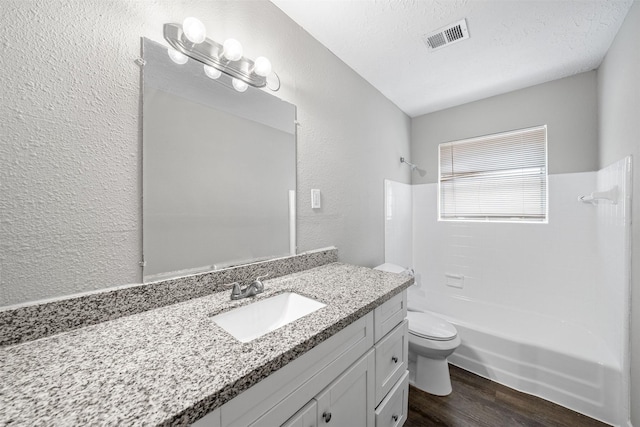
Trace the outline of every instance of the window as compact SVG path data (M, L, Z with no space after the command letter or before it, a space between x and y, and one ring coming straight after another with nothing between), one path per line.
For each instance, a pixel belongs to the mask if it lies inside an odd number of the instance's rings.
M547 130L546 125L537 127L445 143L439 145L439 220L458 221L543 222L547 222L547 169L546 138Z

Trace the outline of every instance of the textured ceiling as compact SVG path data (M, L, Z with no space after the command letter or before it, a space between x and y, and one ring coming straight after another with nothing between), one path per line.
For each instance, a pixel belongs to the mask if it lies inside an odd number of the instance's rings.
M591 70L599 66L632 4L631 0L330 0L270 0L278 7L405 112L412 117ZM470 38L439 50L429 51L420 37L463 18L467 19Z

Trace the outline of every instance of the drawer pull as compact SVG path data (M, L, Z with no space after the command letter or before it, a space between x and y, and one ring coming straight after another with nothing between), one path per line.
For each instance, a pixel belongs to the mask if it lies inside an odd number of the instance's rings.
M395 356L394 356L390 359L395 363L399 362L398 361L398 358Z
M326 423L329 423L331 419L332 416L330 412L324 412L322 415L323 418Z
M397 416L399 415L393 415L392 418L393 421L396 422L397 422L399 417Z

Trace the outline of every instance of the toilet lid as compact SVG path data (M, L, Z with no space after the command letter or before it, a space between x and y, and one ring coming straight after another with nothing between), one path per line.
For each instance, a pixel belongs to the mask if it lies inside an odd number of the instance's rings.
M445 341L454 339L457 335L457 330L452 324L445 320L431 314L422 312L408 312L407 316L409 324L409 333L424 338L440 341Z

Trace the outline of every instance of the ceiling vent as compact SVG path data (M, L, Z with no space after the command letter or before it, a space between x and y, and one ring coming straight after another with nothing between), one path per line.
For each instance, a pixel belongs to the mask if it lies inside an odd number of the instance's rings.
M469 35L466 23L466 19L462 19L462 20L444 27L434 32L421 36L424 42L430 50L437 50L455 43L469 38Z

